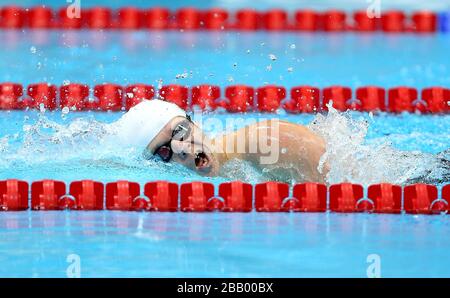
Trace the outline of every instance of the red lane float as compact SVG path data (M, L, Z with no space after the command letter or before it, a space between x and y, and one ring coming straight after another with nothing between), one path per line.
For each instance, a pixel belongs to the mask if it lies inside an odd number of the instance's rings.
M260 14L255 10L251 9L241 9L243 10L238 10L236 13L236 20L235 29L242 30L253 31L258 29L260 24L261 18Z
M214 9L210 9L205 12L204 21L204 25L206 29L211 30L223 30L228 28L228 22L229 14L226 10L219 8L212 8Z
M21 28L24 26L25 22L26 13L24 9L20 7L16 6L5 6L7 7L2 7L0 11L0 28L17 29Z
M145 210L149 208L148 202L144 199L140 197L140 187L139 183L121 180L120 181L108 183L106 185L106 192L105 196L106 200L106 209L111 210L131 211L138 210Z
M417 109L420 110L424 110L423 104L417 103L418 93L415 88L405 87L397 87L388 90L389 108L390 112L398 113L405 112L413 112Z
M200 28L201 24L201 16L200 11L195 8L182 8L177 11L176 12L176 26L178 29L187 30L196 30Z
M144 100L149 100L153 99L155 94L154 87L150 85L140 84L134 84L125 87L125 109L128 110L139 103Z
M83 11L83 17L85 20L87 27L93 29L107 29L113 27L113 22L112 13L111 9L104 7L93 7L85 11Z
M347 29L346 20L346 13L342 11L336 10L326 11L322 16L323 23L323 27L324 31L331 32L337 32L344 31Z
M254 88L248 86L242 85L238 85L232 86L227 87L225 91L225 95L228 100L225 106L226 110L234 113L239 112L245 112L253 110L254 100Z
M320 26L320 19L321 19L318 13L314 11L310 10L302 10L300 11L296 11L295 14L295 23L294 27L296 30L303 31L315 31L319 30Z
M81 210L102 210L104 203L103 199L104 187L103 183L91 180L83 180L81 181L75 181L70 184L70 195L74 197L74 205L69 207L70 209Z
M412 16L413 26L413 30L419 33L432 33L437 31L437 16L434 12L428 11L418 11L420 12L415 12Z
M333 108L340 111L344 111L348 109L355 108L350 101L352 98L352 91L349 87L336 86L332 86L323 89L322 95L323 101L322 105L322 109L328 110L327 104L333 101Z
M56 99L57 90L56 86L45 83L38 83L36 84L32 84L28 86L27 90L27 94L30 98L24 102L25 106L31 108L35 108L40 110L42 109L55 110L57 106L57 97Z
M89 87L83 84L69 83L71 84L60 86L60 107L62 108L66 107L73 110L78 110L78 111L87 109L89 104Z
M165 100L176 104L181 108L186 110L187 109L188 101L187 103L188 97L188 88L185 86L178 85L172 84L174 85L167 85L162 87L159 92L160 97Z
M22 85L13 83L3 83L1 84L0 85L0 109L3 110L13 110L22 108L21 102L20 99L22 97L23 93L23 89Z
M417 214L438 214L442 212L449 212L449 206L448 201L443 200L438 198L438 191L436 186L424 184L415 184L404 187L404 209L406 213Z
M402 190L401 186L384 183L380 184L370 185L368 189L368 198L373 201L374 207L373 212L378 213L401 213L401 208Z
M53 27L53 23L54 21L53 16L53 10L47 7L43 6L35 6L37 7L32 7L28 12L28 25L30 28L37 29L47 29Z
M165 181L157 181L151 182L145 184L144 194L150 201L150 211L156 211L173 212L178 210L179 201L178 200L179 189L178 188L178 184Z
M356 98L360 103L361 110L369 112L372 111L386 111L385 99L386 101L386 90L382 88L373 86L368 86L366 87L361 87L356 90Z
M0 181L0 211L14 211L27 210L29 206L28 203L28 192L29 186L27 182L14 179L10 179L8 180Z
M271 9L273 10L266 11L263 16L263 25L266 30L273 31L285 30L288 26L287 21L287 12L283 10L279 9Z
M200 182L181 183L180 190L180 203L181 211L186 212L195 212L219 210L223 208L224 204L219 199L214 197L214 186L212 183Z
M405 25L405 21L406 17L404 13L400 11L388 11L384 13L383 13L381 18L382 22L382 28L384 32L393 33L397 33L405 31L406 27Z
M121 86L114 84L101 84L103 85L98 85L94 87L94 97L97 98L97 102L94 105L95 108L105 111L120 111L122 108L123 94L123 90Z
M68 14L67 9L67 7L62 7L58 12L58 18L59 28L66 29L80 29L82 26L82 21L81 14L79 18Z
M286 90L284 87L269 85L270 86L265 86L257 89L257 107L260 112L273 112L279 109L281 102L286 96Z
M118 21L117 27L121 29L130 30L136 30L141 28L142 26L142 12L138 9L134 7L124 7L119 9L117 13Z
M442 188L442 199L446 201L448 203L450 203L450 184L446 185Z
M380 26L380 19L375 17L371 18L368 16L367 11L363 10L365 11L358 11L353 14L354 24L354 31L373 32L379 30Z
M145 11L144 14L144 27L149 29L160 30L167 29L169 26L169 19L170 13L168 9L164 8L154 7L156 8L151 8Z
M325 212L327 208L327 188L324 184L314 183L304 183L300 184L296 184L293 188L293 197L297 199L299 203L298 206L298 211L305 212Z
M270 182L261 183L255 185L255 207L256 211L261 212L278 212L282 211L286 212L291 211L299 211L300 205L299 201L295 198L289 198L289 186L287 183L275 182Z
M220 86L204 85L200 85L192 87L191 98L191 108L198 106L202 110L215 110L218 105L218 101L221 95Z
M253 205L253 186L250 184L237 181L226 183L221 183L219 187L219 195L224 201L224 206L222 211L233 212L251 212Z
M59 210L64 209L64 205L68 205L62 199L66 194L66 187L65 183L61 181L51 180L43 180L31 183L31 208L34 210Z
M435 113L445 113L449 112L450 108L450 89L438 87L432 87L430 88L426 88L422 90L421 97L426 104L425 108L426 112Z
M330 199L330 203L329 209L334 212L358 212L369 211L373 210L373 203L368 200L364 199L363 187L359 184L344 183L340 184L335 184L330 186L329 191Z
M287 102L283 104L283 108L287 111L291 113L313 113L319 111L320 107L320 92L318 88L309 86L298 86L300 87L295 87L291 89L291 99Z

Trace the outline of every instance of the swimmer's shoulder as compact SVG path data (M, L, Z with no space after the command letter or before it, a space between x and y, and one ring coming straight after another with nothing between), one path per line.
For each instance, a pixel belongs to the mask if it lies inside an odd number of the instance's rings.
M295 126L299 126L299 125L285 120L274 118L270 119L268 119L257 122L252 125L255 126L260 126L258 127L265 126L272 126L276 125L289 126L293 125Z
M307 127L303 125L275 118L273 119L269 119L257 122L251 126L262 127L277 127L277 128L290 130L294 129L294 130L298 129L303 130L307 130Z
M265 127L266 127L272 130L274 129L278 132L282 134L292 136L293 134L299 136L311 138L318 137L311 129L306 126L299 124L275 118L276 119L269 119L258 122L254 124L251 128L255 128L259 129Z

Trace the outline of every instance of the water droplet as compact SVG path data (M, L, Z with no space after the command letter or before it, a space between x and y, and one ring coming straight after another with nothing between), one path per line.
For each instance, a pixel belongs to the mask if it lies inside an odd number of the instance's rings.
M176 75L176 79L183 79L188 77L188 73L184 72L186 73L178 74Z
M276 61L277 59L277 57L273 54L269 54L269 58L273 61Z
M30 48L30 52L33 54L34 54L38 51L37 50L35 46L31 46Z

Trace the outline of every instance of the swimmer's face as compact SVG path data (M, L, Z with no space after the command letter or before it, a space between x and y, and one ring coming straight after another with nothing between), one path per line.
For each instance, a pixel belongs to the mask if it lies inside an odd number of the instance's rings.
M166 162L177 162L193 170L202 175L210 176L214 176L218 174L219 164L213 153L210 140L204 135L202 130L196 125L185 117L176 117L171 120L151 142L147 147L147 152L160 158Z

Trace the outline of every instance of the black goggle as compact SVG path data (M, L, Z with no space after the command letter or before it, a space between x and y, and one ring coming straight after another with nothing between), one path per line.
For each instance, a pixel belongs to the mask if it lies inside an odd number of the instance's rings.
M176 128L172 132L172 136L170 140L166 143L157 148L154 152L154 154L160 157L163 162L169 162L173 155L173 149L171 148L171 144L172 140L182 141L188 139L191 133L191 125L192 121L188 115L185 120L177 124Z

